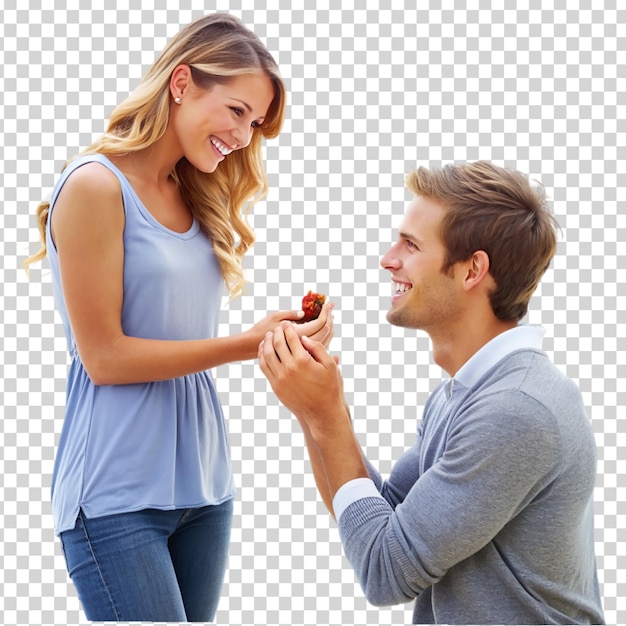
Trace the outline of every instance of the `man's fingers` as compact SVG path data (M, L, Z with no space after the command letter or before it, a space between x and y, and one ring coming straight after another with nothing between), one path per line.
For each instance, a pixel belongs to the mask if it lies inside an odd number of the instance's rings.
M284 322L272 332L267 333L259 348L259 359L261 370L272 384L273 387L288 379L292 380L292 376L299 370L304 374L304 368L315 368L321 366L326 369L331 369L336 366L336 362L328 353L323 344L306 337L300 337L295 328L290 322Z
M276 358L275 352L272 345L272 333L267 333L259 345L258 356L261 369L264 374L268 378L273 375L273 371L271 365L272 360Z
M292 329L293 325L289 322L282 322L274 331L271 343L276 354L281 363L286 363L293 353L292 347L288 341L285 334L285 329Z
M314 360L328 368L332 360L322 342L311 339L307 336L300 337L294 327L288 324L283 324L282 329L283 333L292 355L296 358L304 358L307 354L312 356Z
M330 364L335 362L328 353L326 348L321 342L313 340L307 336L302 336L302 342L303 346L316 361L325 367L328 368Z
M298 350L298 345L302 349L300 342L300 336L297 330L295 325L283 322L278 330L280 330L285 341L289 348L291 353Z
M273 332L267 332L259 350L260 356L259 358L262 371L270 381L275 380L279 374L284 363L291 355L289 349L286 344L282 331L278 328Z

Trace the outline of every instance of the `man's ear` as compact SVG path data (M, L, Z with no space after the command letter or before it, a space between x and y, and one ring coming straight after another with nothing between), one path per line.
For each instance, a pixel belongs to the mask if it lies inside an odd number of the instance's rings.
M170 92L173 98L182 98L192 81L191 70L189 66L185 64L181 64L175 68L170 79Z
M465 265L464 288L469 291L485 281L489 279L490 260L488 255L484 250L479 250L474 252L471 258L467 261Z

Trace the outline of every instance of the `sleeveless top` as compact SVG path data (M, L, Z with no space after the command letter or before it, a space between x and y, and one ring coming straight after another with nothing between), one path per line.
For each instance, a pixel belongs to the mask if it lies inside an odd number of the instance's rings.
M125 215L122 329L127 336L166 340L206 339L216 336L223 288L223 279L209 239L195 220L188 232L180 233L165 228L145 208L122 172L105 155L93 154L77 158L67 166L53 190L47 227L48 253L55 303L64 325L71 361L68 377L65 419L55 461L52 483L52 505L56 534L73 528L80 508L87 518L136 511L149 508L168 510L218 504L235 496L227 431L211 372L206 371L169 380L136 384L96 386L88 377L78 354L64 300L57 253L50 231L51 217L58 194L73 171L88 162L98 162L113 172L120 182Z

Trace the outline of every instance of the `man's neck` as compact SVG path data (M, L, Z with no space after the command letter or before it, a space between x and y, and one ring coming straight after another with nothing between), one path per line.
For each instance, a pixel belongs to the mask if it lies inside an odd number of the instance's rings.
M517 322L504 322L495 318L491 323L480 326L468 324L461 328L451 332L430 333L433 349L433 357L435 362L452 377L476 352L498 335L517 326Z

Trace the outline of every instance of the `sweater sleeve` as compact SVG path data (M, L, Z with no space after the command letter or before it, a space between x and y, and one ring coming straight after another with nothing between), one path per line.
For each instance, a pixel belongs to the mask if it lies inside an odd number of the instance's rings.
M560 440L551 415L542 405L520 392L510 391L480 398L467 406L453 418L447 433L443 455L421 475L394 470L382 492L406 493L406 497L395 506L387 498L362 498L350 504L339 519L339 530L345 552L370 603L379 606L408 602L444 576L448 569L480 550L549 483L560 453Z

